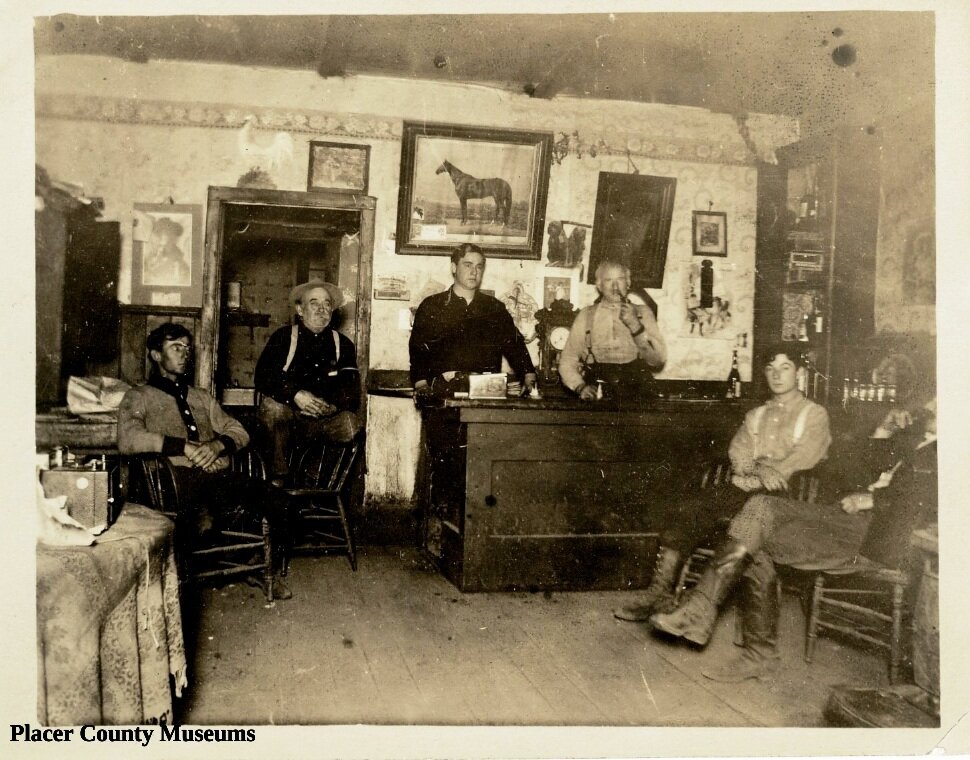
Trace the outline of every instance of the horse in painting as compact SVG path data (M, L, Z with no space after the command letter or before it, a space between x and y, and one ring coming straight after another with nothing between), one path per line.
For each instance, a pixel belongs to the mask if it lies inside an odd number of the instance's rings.
M439 174L447 172L452 180L456 194L459 200L461 209L461 223L465 224L467 220L467 199L482 199L490 197L495 200L495 214L492 221L502 221L503 225L509 225L512 202L512 194L510 185L506 180L499 178L479 179L463 172L445 159L434 173Z

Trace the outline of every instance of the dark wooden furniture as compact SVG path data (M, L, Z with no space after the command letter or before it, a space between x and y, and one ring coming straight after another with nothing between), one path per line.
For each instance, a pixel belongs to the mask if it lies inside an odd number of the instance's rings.
M732 401L654 400L634 408L566 399L541 401L512 399L492 401L447 400L442 408L425 409L425 425L457 425L460 457L454 474L433 473L423 542L446 576L462 591L563 589L568 590L641 588L649 582L659 527L651 523L651 499L666 486L726 451L727 443L740 423L746 407ZM456 489L436 487L435 483L456 483Z
M799 348L810 352L816 372L808 392L823 404L840 391L846 364L851 364L856 346L874 335L875 260L879 199L880 134L870 129L845 128L830 136L798 143L778 151L778 166L759 166L757 248L754 341L754 366L763 366L765 346L794 338L793 345L798 345L798 324L807 316L808 330ZM793 266L793 262L821 262L817 272L810 266ZM756 390L764 390L765 380L755 375Z
M291 482L283 489L289 499L287 519L291 536L287 553L326 553L337 551L346 554L352 570L356 571L356 554L352 531L344 501L344 489L356 463L361 444L358 439L345 444L325 443L312 444L295 453L291 469Z
M267 602L274 601L273 540L268 519L263 517L257 526L228 527L208 532L204 540L189 546L183 542L178 548L178 563L184 580L190 582L204 582L210 579L256 576L260 579ZM132 493L144 499L153 508L179 525L189 517L181 510L178 485L172 466L166 456L146 454L129 458L129 470L137 481L131 485ZM233 453L231 460L232 470L253 479L266 480L266 469L257 452L250 447ZM182 529L188 534L192 527L187 524Z
M99 454L117 454L117 418L115 413L90 414L82 416L73 415L65 408L55 408L49 412L36 414L35 427L36 446L38 451L49 451L54 445L67 445L71 451L80 456Z
M45 200L43 208L35 213L36 309L36 399L39 409L64 403L68 377L92 374L114 375L117 356L117 284L121 251L120 223L97 221L100 211L99 204L83 201L40 181L36 193Z

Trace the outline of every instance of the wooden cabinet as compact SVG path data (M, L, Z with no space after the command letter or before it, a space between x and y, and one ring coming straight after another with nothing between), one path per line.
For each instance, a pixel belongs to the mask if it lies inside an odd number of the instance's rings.
M84 205L66 196L46 195L45 207L35 214L36 310L36 398L39 407L49 407L65 403L68 376L94 374L112 375L116 372L117 346L117 282L120 258L120 223L95 221L99 211L91 205Z
M778 150L779 166L763 166L759 171L759 195L756 297L755 301L755 367L763 364L766 347L781 340L802 344L801 349L810 355L813 367L808 393L823 403L840 394L845 368L852 363L853 352L874 335L875 264L880 185L880 136L876 130L845 128L830 136L800 143ZM757 372L754 381L764 391L764 381Z
M670 484L686 480L706 462L723 454L746 409L740 403L725 401L653 401L636 410L570 400L511 400L497 401L448 400L444 409L425 409L425 424L455 424L456 471L442 475L443 487L434 488L440 473L433 473L431 502L424 543L446 576L462 591L631 589L645 586L651 578L659 530L653 505Z

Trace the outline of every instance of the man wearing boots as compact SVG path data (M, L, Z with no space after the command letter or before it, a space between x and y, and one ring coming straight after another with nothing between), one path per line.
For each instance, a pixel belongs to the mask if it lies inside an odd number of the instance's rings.
M734 683L771 674L778 662L777 634L780 605L780 586L775 569L777 564L801 567L837 567L867 558L891 567L899 565L908 546L909 534L920 523L936 520L936 428L934 400L924 410L930 414L921 420L922 435L912 436L913 415L892 410L872 438L894 437L893 444L846 451L839 459L844 488L849 492L836 504L813 504L771 495L754 495L731 522L726 539L693 591L675 612L651 616L651 622L659 630L702 644L708 640L717 616L717 608L735 582L739 581L742 648L736 659L702 670L703 675L715 681ZM858 483L870 483L860 491Z
M682 563L697 546L714 534L720 521L734 516L753 491L783 492L794 472L812 469L825 457L831 440L827 413L823 407L806 399L797 388L797 374L805 371L802 356L787 343L769 349L765 373L772 396L767 403L748 412L742 425L731 441L728 452L733 472L731 482L717 485L701 493L689 492L675 493L660 505L659 523L663 526L655 571L645 595L638 603L615 610L613 615L622 620L639 622L650 620L655 612L669 612L673 601L673 589ZM690 633L706 643L706 635L699 631Z

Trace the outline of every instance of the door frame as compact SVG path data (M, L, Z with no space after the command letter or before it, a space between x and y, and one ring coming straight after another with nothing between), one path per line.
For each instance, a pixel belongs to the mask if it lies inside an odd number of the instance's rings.
M196 382L199 387L214 394L219 345L221 304L222 296L221 280L223 264L223 230L227 206L249 204L271 206L285 206L326 210L355 211L359 213L360 255L357 283L356 336L356 349L363 396L362 406L365 412L370 334L374 231L376 201L375 197L322 191L304 192L209 186L208 193L205 235L205 256L203 268L203 302L199 332L196 338Z

